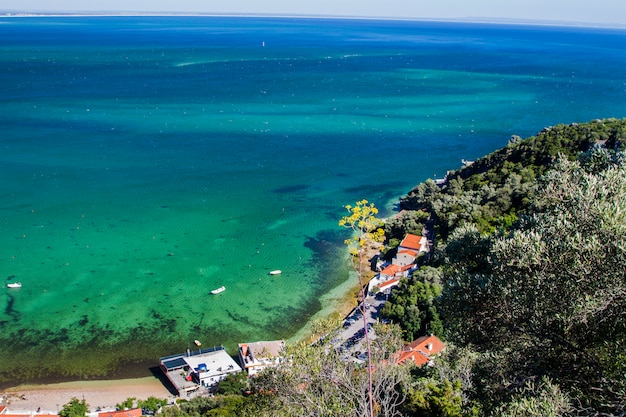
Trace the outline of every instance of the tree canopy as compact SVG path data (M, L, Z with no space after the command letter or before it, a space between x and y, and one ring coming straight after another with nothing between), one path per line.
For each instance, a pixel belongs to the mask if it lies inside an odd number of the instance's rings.
M503 371L507 376L506 383L514 385L528 378L548 374L564 387L584 394L584 398L595 405L617 402L620 395L624 398L626 365L623 360L619 360L626 348L626 199L626 168L615 166L598 173L588 173L577 163L562 159L541 181L537 189L536 206L541 211L526 218L506 233L483 237L483 263L480 271L469 271L463 263L450 265L449 280L441 300L450 330L462 343L472 343L486 351L508 352L509 357L514 358ZM464 241L471 230L462 230L451 239Z
M432 180L419 185L401 200L404 208L429 212L438 233L438 248L431 263L443 272L441 294L433 298L432 304L439 312L444 334L448 341L467 349L467 355L477 358L467 369L462 386L463 395L478 403L483 413L495 415L539 415L592 414L617 415L626 409L626 260L626 168L623 150L626 139L626 120L611 119L548 128L526 140L515 138L504 148L448 175L446 183L438 187ZM421 323L430 307L419 294L427 290L422 279L414 278L394 291L384 312L400 324L408 336L424 330ZM443 376L435 385L447 392L456 382Z
M85 400L86 399L79 400L74 396L69 402L65 404L59 412L59 416L64 417L84 417L89 411L89 407Z

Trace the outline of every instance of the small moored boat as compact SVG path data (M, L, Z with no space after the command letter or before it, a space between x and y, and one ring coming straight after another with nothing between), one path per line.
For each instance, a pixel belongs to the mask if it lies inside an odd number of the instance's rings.
M16 283L8 283L7 286L9 288L21 288L22 286L23 285L19 282L14 282Z
M273 270L272 272L271 270L269 274L272 275L278 275L282 273L282 271L280 270Z
M226 290L225 286L222 286L218 288L211 291L211 294L218 294Z

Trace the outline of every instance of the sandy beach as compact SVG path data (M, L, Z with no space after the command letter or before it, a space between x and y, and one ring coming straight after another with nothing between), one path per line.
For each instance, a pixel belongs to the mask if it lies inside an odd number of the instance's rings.
M0 405L5 405L11 414L28 413L38 411L42 414L55 414L74 397L80 400L85 399L91 412L95 412L98 407L104 410L114 409L115 405L131 397L143 400L151 396L158 398L172 399L172 395L158 378L151 377L116 380L88 381L79 381L40 385L22 385L4 390L0 393L1 398Z

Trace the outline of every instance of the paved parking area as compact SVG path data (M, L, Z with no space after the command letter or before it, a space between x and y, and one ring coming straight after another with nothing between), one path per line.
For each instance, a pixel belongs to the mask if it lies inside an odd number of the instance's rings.
M358 352L365 351L365 334L363 316L365 316L366 327L369 331L368 335L370 339L375 338L375 334L371 329L374 323L378 321L380 317L380 311L386 301L386 296L381 296L377 297L371 296L367 296L362 309L361 306L354 309L348 317L344 320L342 328L339 332L337 346L340 349L345 353L346 357L350 357Z

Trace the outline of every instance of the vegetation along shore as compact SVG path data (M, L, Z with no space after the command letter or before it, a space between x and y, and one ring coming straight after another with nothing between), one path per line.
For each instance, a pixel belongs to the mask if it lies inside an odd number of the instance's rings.
M626 185L626 119L605 119L583 123L548 127L528 139L512 136L507 146L448 173L444 181L426 180L400 199L401 212L379 225L372 210L356 222L359 233L376 236L382 226L385 239L379 257L389 265L400 258L404 236L427 234L432 247L406 275L398 265L399 284L391 290L381 308L381 322L372 326L365 362L363 352L346 352L340 339L340 324L335 320L320 321L312 329L319 337L316 343L289 343L283 355L287 359L252 378L228 377L208 396L201 396L159 409L162 414L174 416L326 416L330 415L355 416L541 416L590 415L617 416L626 414ZM443 353L428 359L427 367L397 360L399 352L406 351L409 342L432 334L445 343Z

